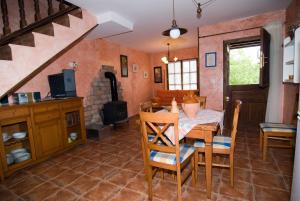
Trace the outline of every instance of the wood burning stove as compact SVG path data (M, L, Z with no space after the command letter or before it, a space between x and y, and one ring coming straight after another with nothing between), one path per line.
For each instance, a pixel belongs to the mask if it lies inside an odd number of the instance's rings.
M115 75L111 72L105 72L105 77L109 79L110 80L111 92L112 101L105 103L102 110L103 114L103 124L106 125L111 124L115 124L121 122L122 122L128 119L127 106L127 102L123 101L119 101L118 98L117 87L117 83Z

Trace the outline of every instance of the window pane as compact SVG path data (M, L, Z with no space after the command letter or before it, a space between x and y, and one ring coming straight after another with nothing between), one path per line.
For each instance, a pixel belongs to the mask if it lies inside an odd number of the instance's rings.
M193 90L197 89L197 84L191 84L190 87L191 90Z
M190 73L190 83L197 83L197 74L195 73Z
M174 63L169 63L168 66L168 72L169 74L173 74L174 72Z
M197 65L196 60L191 60L190 63L190 72L196 72L197 70Z
M183 84L189 84L190 82L190 78L189 73L183 73Z
M175 65L175 73L181 73L181 62L176 62Z
M260 51L260 46L256 46L252 47L240 48L235 49L231 49L229 55L230 59L229 76L229 84L232 85L242 85L257 84L259 83L260 65L259 53Z
M185 90L189 90L190 88L190 86L188 85L183 85L183 89Z
M190 70L189 63L191 62L187 61L183 61L183 72L189 72Z
M181 90L181 88L182 90L181 85L176 85L175 88L177 90Z
M169 85L169 90L175 90L175 85Z
M175 83L174 78L174 74L170 74L172 75L169 75L169 84L174 84Z
M181 84L181 74L175 74L175 84Z

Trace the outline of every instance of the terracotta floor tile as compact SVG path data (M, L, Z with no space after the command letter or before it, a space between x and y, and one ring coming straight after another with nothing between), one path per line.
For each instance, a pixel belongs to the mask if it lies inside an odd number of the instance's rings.
M27 172L22 170L23 171L18 171L12 174L10 177L6 178L5 179L5 180L1 183L7 187L10 187L18 183L19 182L23 181L29 177L31 177L30 173Z
M26 179L12 186L10 189L16 193L17 195L21 195L27 192L32 189L38 185L40 185L40 184L45 182L39 178L35 176L29 176L31 177L26 177Z
M183 192L182 197L182 199L185 201L205 201L207 200L207 196L206 192L196 190L192 188L188 188Z
M54 163L59 164L66 161L70 159L70 155L66 153L59 155L50 159L50 161Z
M251 184L246 182L239 182L239 181L234 183L234 187L231 186L229 180L223 180L221 183L220 187L220 191L219 193L224 195L240 199L251 200L253 200L253 188Z
M108 160L103 161L103 163L114 166L118 167L122 167L123 166L131 160L132 158L128 156L118 156L116 155L112 157L107 159Z
M45 171L53 166L53 163L52 163L48 161L44 161L46 162L40 163L38 164L33 166L33 167L28 168L25 170L33 174L39 174Z
M252 182L251 179L251 171L247 169L239 168L235 168L234 171L234 181L241 181L250 183ZM222 172L222 176L228 180L230 179L230 170L228 169L223 169Z
M96 177L100 179L106 179L111 173L115 171L116 167L115 169L114 167L103 164L101 165L100 165L96 168L88 172L87 174L92 177Z
M89 190L97 185L100 181L99 179L84 175L77 179L69 185L66 188L75 193L79 195L83 194Z
M252 169L256 171L260 171L269 172L279 173L279 170L276 165L275 162L265 161L261 160L263 159L258 159L256 160L251 160Z
M124 188L116 194L111 200L112 201L122 201L126 200L135 201L142 201L146 199L146 196L142 194L138 193L126 188Z
M153 196L163 200L175 200L177 197L177 184L161 180L154 186L153 187Z
M252 172L253 183L256 185L258 185L270 188L274 188L286 190L285 187L286 189L282 176L274 174L272 174L264 172Z
M114 173L110 176L111 177L107 179L108 181L117 185L123 186L127 185L130 181L134 179L134 177L138 174L130 171L119 169L120 170L116 170L115 173Z
M33 201L40 201L52 195L58 191L59 189L59 187L58 186L53 184L49 182L46 182L39 186L38 186L35 188L26 193L27 194L22 195L22 197L24 200Z
M139 172L144 170L144 162L139 160L131 160L131 161L126 164L125 164L123 168L129 170L136 172Z
M99 164L95 162L86 160L85 162L78 166L79 167L74 168L74 170L79 172L86 173L90 171L91 170L95 169Z
M0 195L1 201L12 201L20 199L19 197L12 192L8 190L3 188L4 187L0 187Z
M65 190L62 190L58 191L51 196L44 200L47 201L74 201L78 199L77 195L76 195L73 193L69 191Z
M74 171L72 170L66 170L68 171L64 171L64 173L58 176L52 180L55 183L60 186L65 186L69 184L81 176L82 176L82 174Z
M280 199L280 201L288 201L290 200L290 196L289 192L285 191L278 190L267 188L260 187L258 186L254 186L256 194L255 195L255 200L258 201L276 201Z
M83 164L86 161L79 157L70 157L70 159L60 164L62 166L67 168L74 169L79 166Z
M136 177L129 182L126 186L126 188L132 189L132 190L146 194L148 194L148 183L144 175L137 175ZM154 180L152 185L155 185L155 181L156 181L158 180Z
M60 174L63 174L65 170L66 171L70 171L66 168L58 165L53 165L55 166L51 166L50 168L43 172L38 175L39 176L44 179L52 179Z
M120 189L121 188L117 186L109 183L107 182L103 182L99 184L94 188L92 189L84 195L84 197L92 201L96 201L107 200L117 193Z

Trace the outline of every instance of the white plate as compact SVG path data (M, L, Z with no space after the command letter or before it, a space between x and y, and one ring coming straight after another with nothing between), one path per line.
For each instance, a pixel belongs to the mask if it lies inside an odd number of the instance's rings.
M28 151L24 148L17 148L19 149L15 149L11 151L11 154L14 155L18 153L25 153Z
M12 154L6 154L7 165L11 165L14 161L14 156L13 158Z
M12 134L13 138L18 139L22 139L26 137L26 132L17 132Z
M15 158L15 162L18 163L25 161L31 158L31 154L29 153L23 153L23 155L17 158Z
M5 142L11 139L13 137L9 135L5 137L3 135L3 141Z

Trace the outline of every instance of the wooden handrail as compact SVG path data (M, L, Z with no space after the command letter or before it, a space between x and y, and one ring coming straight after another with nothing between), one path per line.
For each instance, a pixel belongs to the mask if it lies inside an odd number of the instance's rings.
M24 34L29 33L35 29L39 27L47 24L52 22L53 20L70 12L74 10L79 8L79 7L72 4L63 10L58 11L58 12L51 15L47 17L33 23L27 26L8 35L5 35L0 39L0 46L2 46L8 44L19 36ZM6 31L6 34L8 34L7 30L4 30L4 32ZM7 28L5 25L3 29L5 29ZM1 0L1 4L2 2L5 2L5 0L3 1ZM1 5L1 7L2 9L3 10L2 3ZM5 22L4 18L6 17L3 17L3 21ZM4 16L4 12L2 11L3 13ZM8 24L8 19L7 22Z

